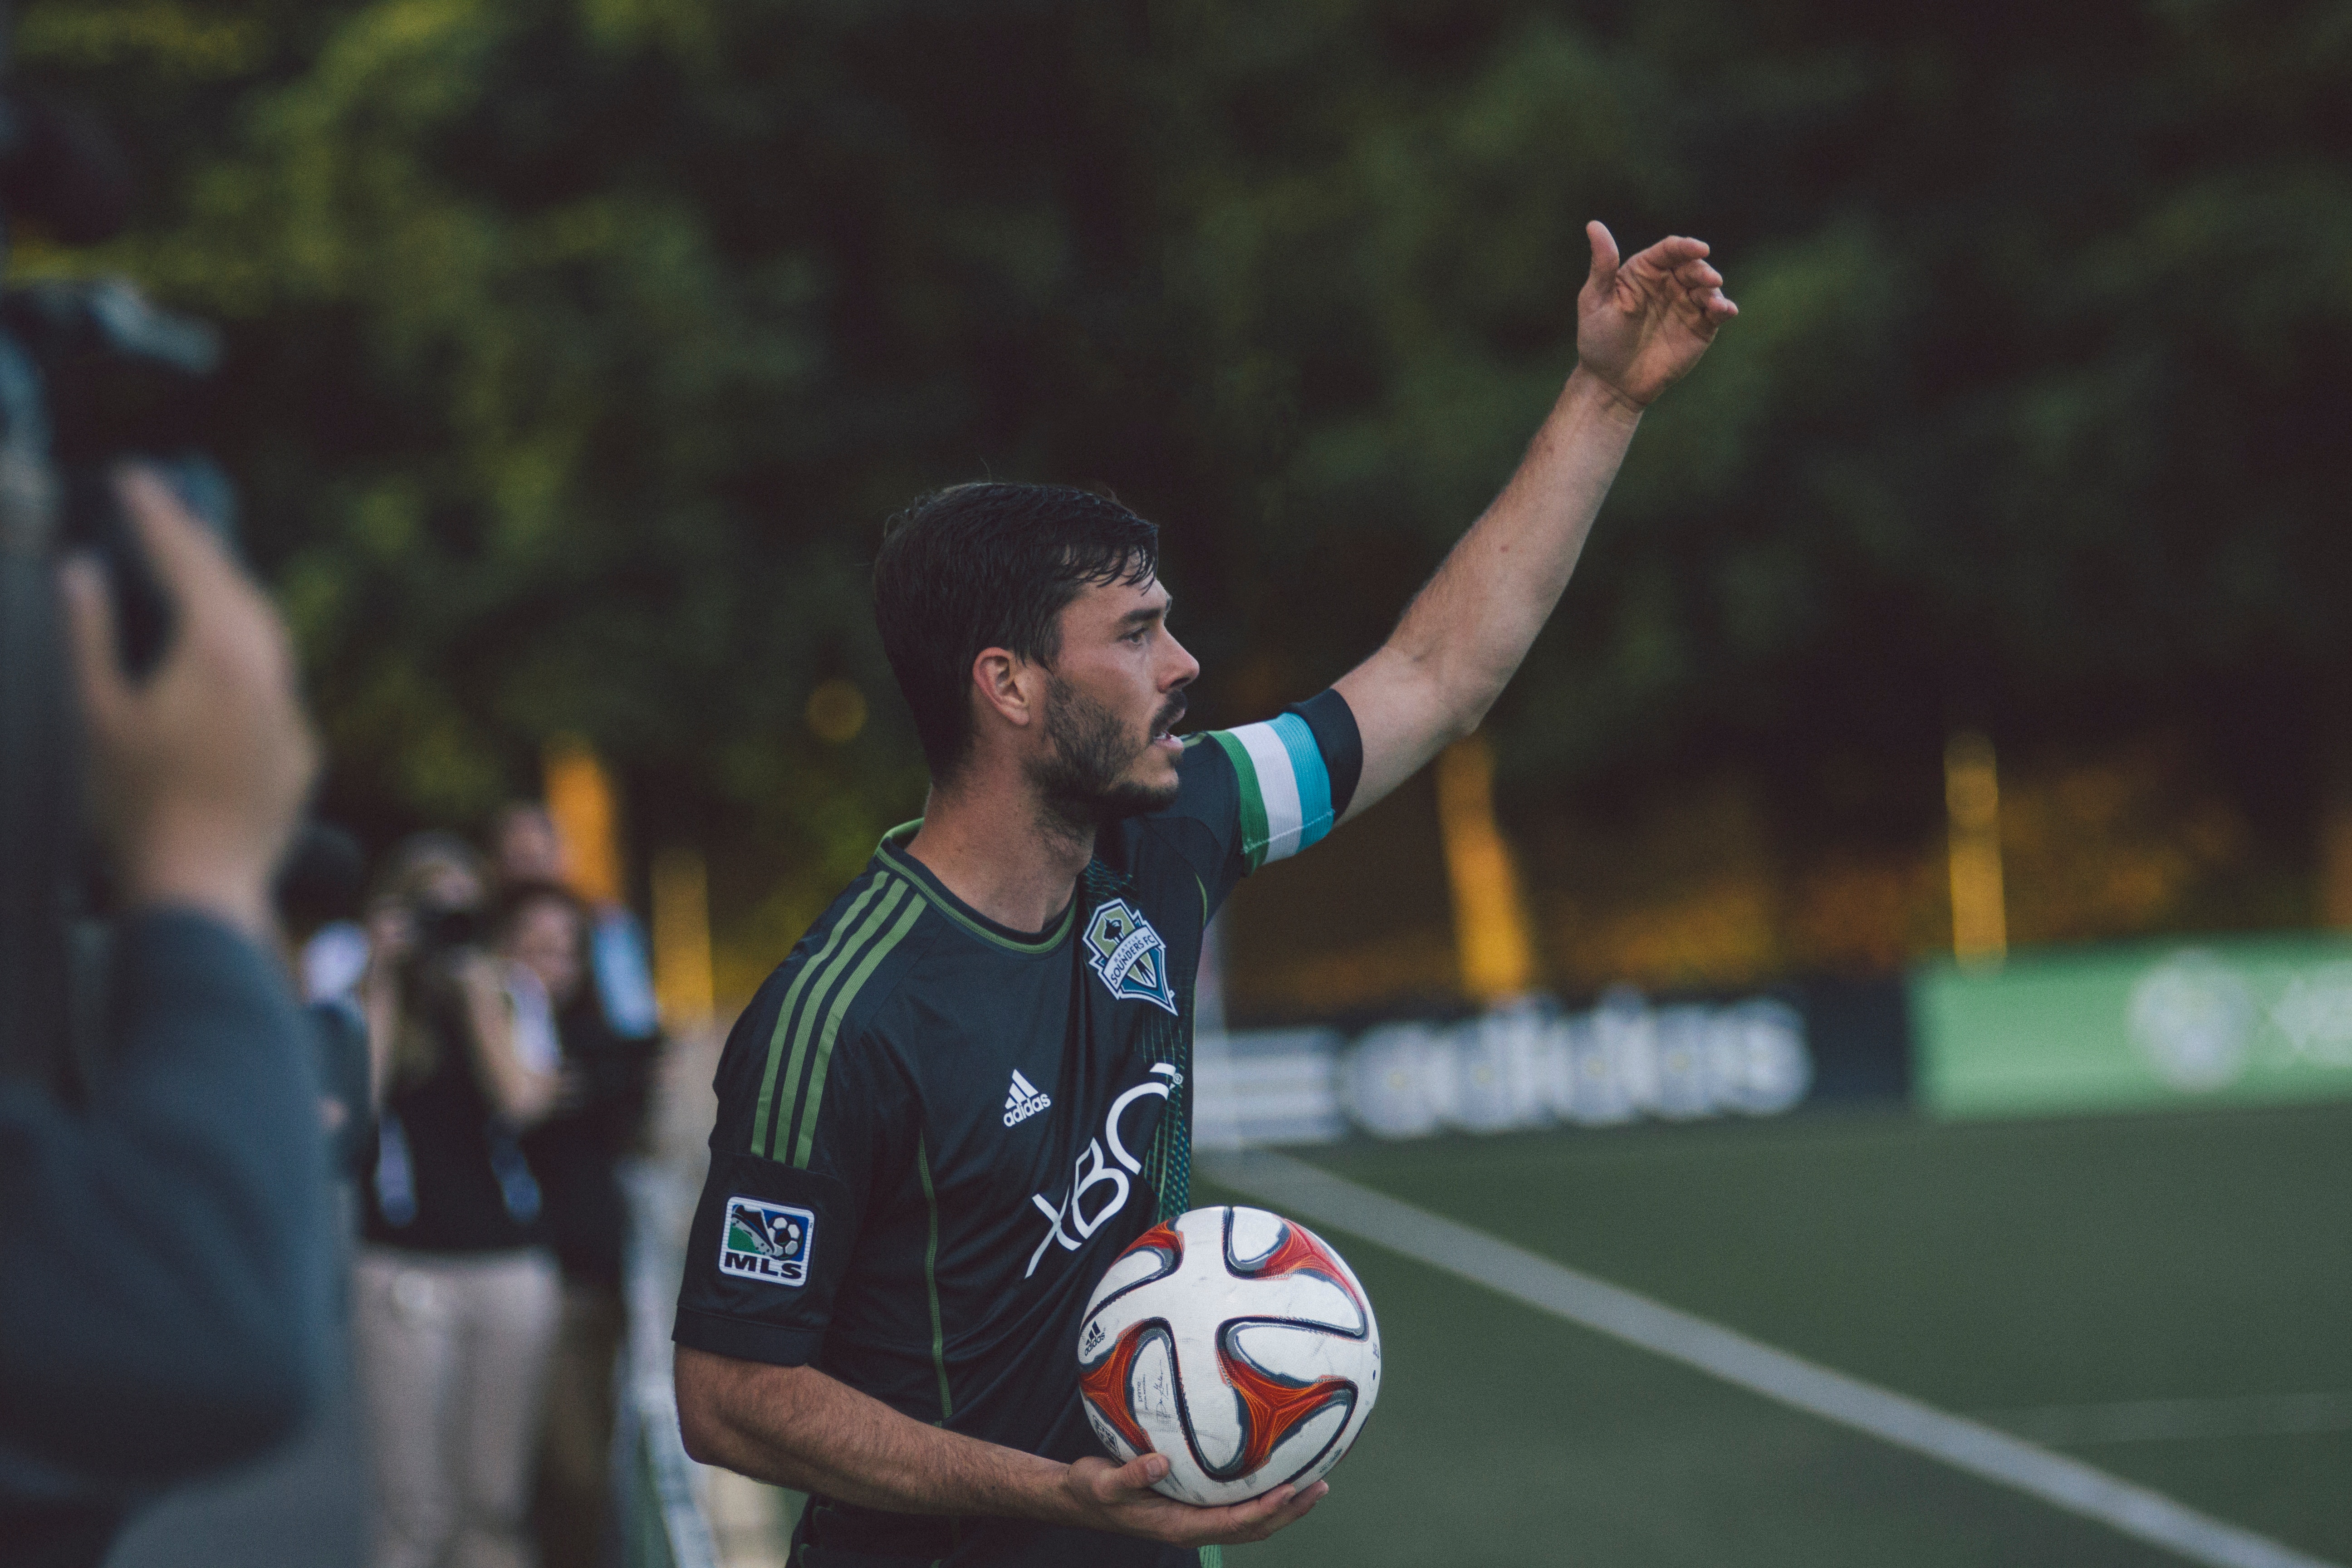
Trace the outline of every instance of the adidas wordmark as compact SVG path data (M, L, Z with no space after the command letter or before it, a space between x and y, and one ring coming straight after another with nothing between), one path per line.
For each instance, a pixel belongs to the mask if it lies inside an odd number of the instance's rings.
M1003 1124L1010 1128L1049 1108L1052 1102L1051 1096L1037 1089L1016 1068L1012 1074L1011 1084L1003 1116Z

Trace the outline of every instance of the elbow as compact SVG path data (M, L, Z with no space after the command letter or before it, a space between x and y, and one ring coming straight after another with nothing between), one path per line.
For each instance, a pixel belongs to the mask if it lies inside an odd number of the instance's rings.
M1485 696L1459 700L1447 710L1445 717L1435 726L1435 749L1441 751L1467 738L1478 729L1495 700L1493 693Z
M192 1349L176 1365L95 1388L84 1379L48 1425L56 1458L138 1486L176 1483L263 1458L288 1444L317 1418L324 1403L324 1359L288 1345L214 1343L205 1353ZM130 1408L139 1411L135 1423L120 1418Z
M794 1435L803 1422L808 1380L815 1375L803 1368L741 1363L726 1356L678 1346L673 1373L680 1444L688 1457L698 1463L729 1469L801 1490L814 1489L813 1478L793 1457L799 1446Z
M190 1353L182 1361L185 1380L175 1392L185 1431L202 1436L205 1462L232 1462L258 1457L284 1444L317 1418L338 1375L323 1281L287 1279L215 1317L210 1354ZM150 1398L160 1392L150 1383Z
M289 1442L317 1417L321 1402L319 1380L309 1370L282 1356L265 1371L259 1367L235 1389L225 1389L203 1405L203 1425L208 1435L206 1459L215 1462L233 1462L260 1458Z
M677 1403L679 1440L686 1455L696 1463L706 1466L720 1466L717 1441L717 1426L707 1410L698 1403L689 1402L682 1394Z
M699 1353L682 1347L677 1352L673 1377L680 1442L688 1457L699 1465L724 1465L721 1452L724 1424L719 1410L718 1393Z

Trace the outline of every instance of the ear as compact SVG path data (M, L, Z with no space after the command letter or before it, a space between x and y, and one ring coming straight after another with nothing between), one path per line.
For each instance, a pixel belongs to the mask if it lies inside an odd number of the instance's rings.
M974 659L971 675L980 711L975 716L984 720L991 710L1004 722L1017 728L1026 728L1040 717L1044 671L1004 648L992 647L982 650Z

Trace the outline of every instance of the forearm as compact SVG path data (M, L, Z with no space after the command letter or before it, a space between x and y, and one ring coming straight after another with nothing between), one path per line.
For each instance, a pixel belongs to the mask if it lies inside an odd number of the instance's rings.
M698 1460L856 1506L905 1513L985 1515L1075 1522L1058 1463L916 1421L812 1368L758 1367L680 1346L676 1359L682 1428L688 1450Z
M1559 599L1640 419L1641 409L1581 369L1572 375L1508 484L1456 545L1407 609L1383 647L1338 683L1363 731L1365 764L1352 815L1401 783L1445 744L1475 729L1517 668Z

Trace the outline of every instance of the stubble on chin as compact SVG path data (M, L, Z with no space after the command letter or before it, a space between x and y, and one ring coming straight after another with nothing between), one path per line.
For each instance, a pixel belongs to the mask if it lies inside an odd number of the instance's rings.
M1115 821L1165 809L1175 801L1180 788L1172 777L1165 784L1145 784L1128 776L1152 754L1150 739L1136 743L1116 713L1057 682L1045 712L1046 756L1032 766L1031 780L1037 785L1042 828L1057 835L1089 831Z

